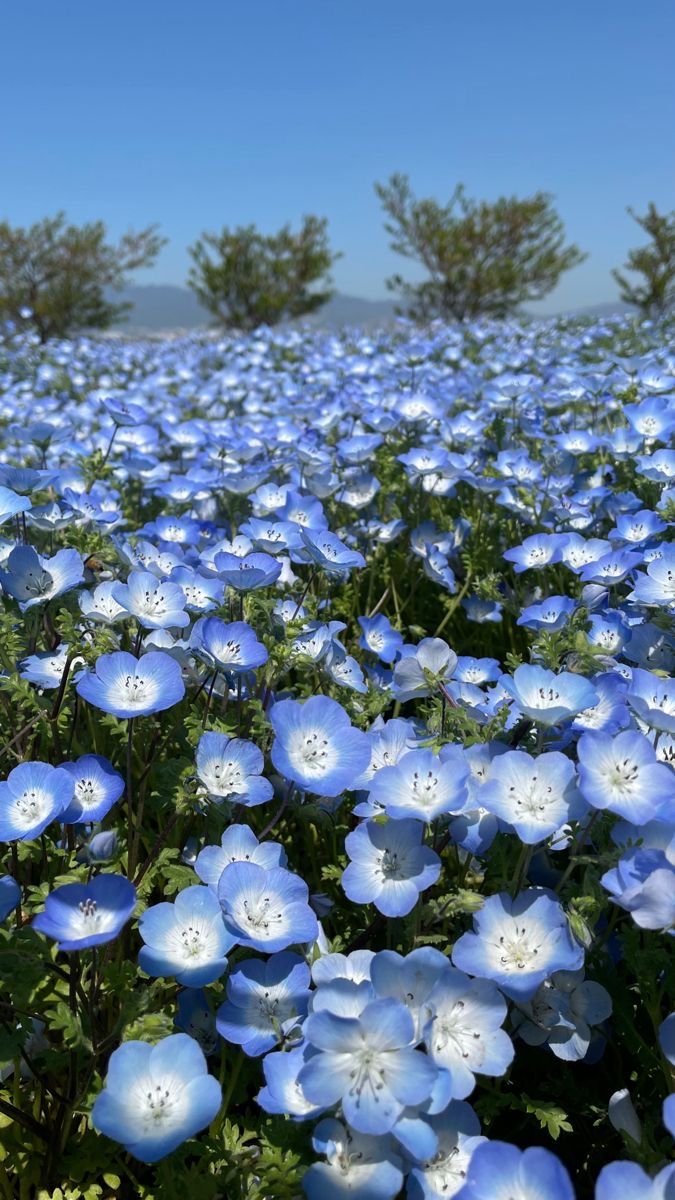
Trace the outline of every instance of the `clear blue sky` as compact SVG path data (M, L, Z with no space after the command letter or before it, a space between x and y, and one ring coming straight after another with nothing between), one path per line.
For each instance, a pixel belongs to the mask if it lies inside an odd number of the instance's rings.
M641 236L625 212L626 205L675 208L675 4L670 0L180 0L9 0L2 6L0 215L24 224L63 207L75 221L103 217L113 233L158 220L170 241L154 269L139 276L139 281L182 283L187 269L186 245L202 230L251 220L270 230L309 211L328 216L334 246L345 252L334 273L340 290L368 297L384 296L384 277L405 262L390 254L372 184L396 170L408 171L417 193L445 198L460 179L473 195L526 194L541 187L554 193L569 234L591 255L585 265L570 273L546 307L551 310L612 299L616 292L608 271Z

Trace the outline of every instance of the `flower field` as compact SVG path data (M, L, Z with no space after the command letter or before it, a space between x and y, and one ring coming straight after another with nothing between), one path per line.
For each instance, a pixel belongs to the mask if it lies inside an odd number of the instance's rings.
M594 324L569 320L325 334L296 330L138 342L84 338L47 344L9 327L0 343L0 875L0 1193L6 1200L104 1198L307 1200L671 1200L675 1195L675 543L675 358L658 326L614 319Z

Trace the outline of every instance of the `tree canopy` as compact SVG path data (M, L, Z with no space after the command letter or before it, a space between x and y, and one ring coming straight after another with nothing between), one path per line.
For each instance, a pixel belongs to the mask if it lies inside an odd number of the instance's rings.
M446 205L431 199L416 199L407 176L395 173L386 184L376 183L375 187L387 218L385 227L392 240L391 247L395 252L419 263L430 276L421 283L408 283L398 273L386 282L390 289L401 293L412 319L427 320L436 317L460 321L481 316L506 317L524 303L541 299L556 286L562 273L581 263L586 256L573 244L565 245L564 228L548 194L540 191L528 198L502 197L493 202L476 201L467 197L463 185L458 185Z
M660 317L675 307L675 209L669 213L659 213L654 203L650 203L646 215L640 216L628 207L629 213L650 238L650 243L629 251L623 270L614 269L612 273L621 290L621 300L641 309L646 315ZM642 280L629 280L625 274L625 270L641 276Z
M68 224L64 212L24 228L12 226L6 221L0 222L0 316L14 320L31 320L43 343L51 337L62 337L76 330L105 328L129 310L132 306L112 301L108 292L121 288L127 281L128 272L151 265L165 242L154 224L138 232L128 232L116 243L108 241L106 228L102 220L79 225Z
M333 263L340 255L332 252L329 245L326 219L310 215L304 217L298 233L285 224L277 233L264 235L253 224L233 229L225 227L218 233L205 233L189 250L193 262L187 282L202 303L221 325L251 330L262 325L274 325L285 318L297 318L317 310L333 296L329 272Z

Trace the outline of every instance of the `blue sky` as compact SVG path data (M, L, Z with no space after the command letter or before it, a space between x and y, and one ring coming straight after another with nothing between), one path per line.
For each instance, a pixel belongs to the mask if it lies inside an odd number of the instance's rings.
M553 310L612 299L617 292L608 272L641 237L625 206L675 208L675 5L669 0L380 0L85 0L9 0L2 10L3 35L0 215L22 225L63 207L74 221L103 217L114 234L157 220L170 241L154 269L138 281L182 283L187 269L186 246L201 230L252 221L269 231L310 211L328 216L333 244L345 254L333 273L340 291L373 298L385 295L384 278L406 263L390 253L372 183L398 170L409 172L416 192L445 199L460 179L475 196L524 195L540 188L553 192L570 236L591 253L587 262L568 276L544 307Z

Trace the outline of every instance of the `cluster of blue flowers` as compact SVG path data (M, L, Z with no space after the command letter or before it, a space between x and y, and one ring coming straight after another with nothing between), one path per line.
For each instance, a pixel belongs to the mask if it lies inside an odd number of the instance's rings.
M118 1171L138 1195L153 1187L154 1165L177 1151L176 1171L237 1172L244 1195L248 1168L268 1197L265 1172L277 1146L310 1200L450 1200L669 1200L675 1193L675 973L675 541L675 360L648 325L567 326L550 322L329 337L293 331L148 344L81 340L45 348L9 329L0 345L0 523L2 750L0 832L7 863L0 883L1 973L0 1112L13 1123L2 1179L18 1178L34 1135L48 1146L37 1172L48 1188L66 1184L58 1164L81 1156L89 1184Z

